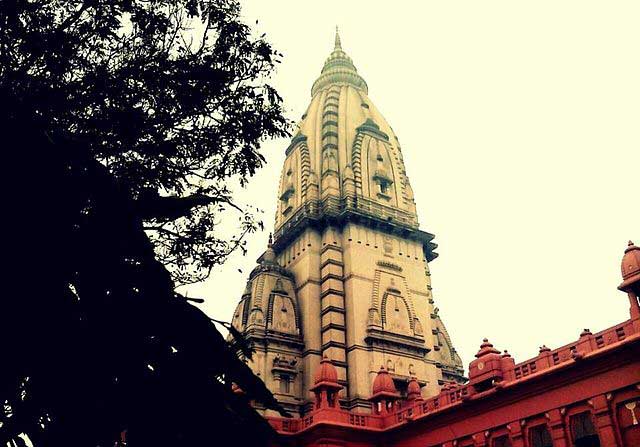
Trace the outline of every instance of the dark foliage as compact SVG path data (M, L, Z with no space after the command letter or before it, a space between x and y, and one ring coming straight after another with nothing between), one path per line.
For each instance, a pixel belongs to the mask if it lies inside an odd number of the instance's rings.
M175 281L188 282L202 277L259 224L233 202L227 184L233 177L243 183L264 161L257 148L262 139L287 133L279 96L263 80L272 70L277 56L264 40L251 38L249 29L238 21L239 7L233 0L211 2L110 0L29 2L4 0L0 4L0 116L5 228L3 287L0 302L0 403L0 445L23 445L25 435L36 446L113 446L126 431L128 445L185 446L223 444L230 432L239 445L262 445L272 432L265 421L230 387L233 381L251 398L277 410L275 399L236 354L242 343L228 344L205 315L175 291ZM225 208L241 212L240 233L228 240L217 237L214 226ZM201 29L189 35L187 27L202 21Z
M14 241L4 253L11 262L7 286L0 311L0 325L4 335L0 373L0 398L5 406L0 415L0 445L12 440L20 446L23 433L37 446L112 446L125 430L129 445L178 446L217 445L231 429L236 440L244 445L259 445L266 442L271 432L265 421L231 388L232 381L253 398L276 410L278 405L263 384L239 358L232 345L228 345L205 314L174 292L174 284L166 268L154 258L153 248L136 213L136 205L105 167L88 156L84 146L54 134L45 134L37 120L29 119L11 99L0 95L0 101L11 106L2 123L5 148L20 147L4 158L13 166L30 165L30 184L4 204L15 216ZM39 190L41 200L26 200ZM24 266L29 266L26 280Z
M236 0L197 1L193 0L44 0L40 1L4 0L0 12L0 84L11 96L19 98L37 114L49 131L64 130L84 145L92 157L105 165L123 188L134 198L159 258L170 270L178 284L201 280L234 249L243 247L243 237L261 225L247 208L234 203L228 185L230 179L242 184L265 162L257 147L264 138L286 136L289 122L283 117L280 96L266 81L280 57L263 38L252 37L250 28L239 20L240 8ZM215 230L223 212L234 212L238 218L237 232L230 236Z

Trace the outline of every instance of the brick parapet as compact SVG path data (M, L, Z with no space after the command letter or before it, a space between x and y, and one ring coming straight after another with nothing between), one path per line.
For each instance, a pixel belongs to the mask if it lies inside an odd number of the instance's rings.
M623 436L616 418L616 408L626 409L619 404L613 409L611 402L624 393L625 399L638 400L636 419L640 417L640 333L634 331L633 321L629 320L595 334L585 331L578 340L554 350L542 350L539 356L512 366L510 370L504 371L503 380L495 383L488 389L477 391L470 385L446 385L437 396L414 403L405 401L398 405L396 410L386 415L362 414L335 408L317 411L298 419L268 418L272 426L286 438L295 438L297 434L315 430L317 425L330 426L337 430L380 432L390 445L399 447L417 445L425 446L460 445L457 441L472 438L474 446L491 446L492 436L499 429L507 429L512 446L524 446L529 422L534 415L544 416L554 447L568 447L571 443L570 417L566 413L567 408L575 408L582 403L590 414L603 446L623 447L620 440Z

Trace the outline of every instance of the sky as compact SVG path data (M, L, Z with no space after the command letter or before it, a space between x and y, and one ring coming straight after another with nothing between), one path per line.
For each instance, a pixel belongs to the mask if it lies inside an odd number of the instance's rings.
M435 303L466 368L486 336L498 349L508 349L518 363L536 355L541 344L555 348L577 339L583 328L599 331L629 318L627 296L615 288L621 283L620 261L629 239L640 243L640 1L539 0L451 1L321 1L248 0L242 2L244 20L285 55L272 81L284 99L289 117L297 121L310 103L310 89L333 45L335 26L339 26L343 47L369 85L369 97L393 127L400 140L407 171L414 190L421 228L436 235L439 257L429 264ZM192 296L206 299L202 307L213 318L229 321L257 258L263 252L274 221L279 176L288 140L275 140L262 145L268 163L238 195L239 201L264 208L265 231L248 237L248 255L233 254L224 265L214 270L207 281L182 290Z

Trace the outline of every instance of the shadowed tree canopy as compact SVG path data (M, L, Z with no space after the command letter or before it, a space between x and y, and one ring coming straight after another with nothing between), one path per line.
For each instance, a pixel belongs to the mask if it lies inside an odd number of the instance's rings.
M47 0L41 1L3 0L0 15L0 80L2 88L31 108L50 132L63 130L85 146L91 156L107 167L121 188L130 194L154 244L156 255L180 284L201 280L235 248L244 249L243 237L261 225L250 208L233 202L229 180L242 184L265 162L258 149L263 139L287 135L289 123L284 117L280 96L266 81L280 56L263 37L253 37L250 28L240 21L240 7L236 0L199 1L195 0ZM237 231L232 235L216 230L220 219L238 218Z
M0 125L5 186L4 215L11 234L5 246L5 278L0 310L0 328L3 334L0 364L0 444L46 446L113 446L125 431L128 445L185 446L221 444L231 432L239 445L264 445L273 431L246 402L254 398L270 408L279 409L274 397L239 358L239 350L248 355L241 342L227 343L204 313L175 292L175 281L188 282L202 277L258 225L247 211L233 203L228 180L246 181L264 160L257 150L262 139L286 134L288 124L282 114L280 97L265 81L278 56L262 38L254 38L240 20L236 1L94 1L4 1L0 10ZM225 209L241 213L239 232L228 241L217 236L215 228L226 216ZM246 392L246 398L233 392L232 382ZM20 174L20 180L11 179L10 173Z

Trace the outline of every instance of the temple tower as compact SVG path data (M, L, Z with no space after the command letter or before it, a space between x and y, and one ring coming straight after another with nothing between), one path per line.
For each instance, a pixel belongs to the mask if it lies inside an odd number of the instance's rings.
M314 374L324 357L331 360L337 371L338 383L344 387L338 396L342 406L369 412L372 385L381 367L388 373L400 395L406 394L409 382L414 378L425 397L437 394L443 383L464 381L462 365L435 307L431 292L428 263L437 257L432 234L419 229L413 191L406 173L399 141L392 129L368 97L368 86L342 48L340 38L336 31L335 45L311 91L312 99L288 147L281 177L273 240L251 275L245 292L233 318L233 325L246 335L256 350L251 366L286 407L303 412L314 404Z

